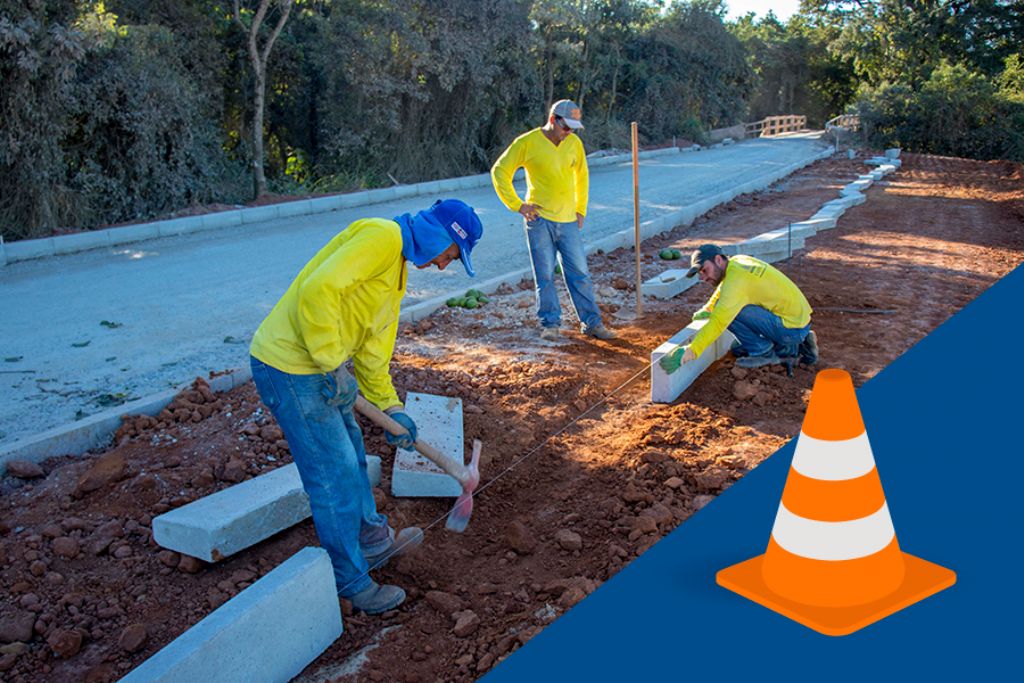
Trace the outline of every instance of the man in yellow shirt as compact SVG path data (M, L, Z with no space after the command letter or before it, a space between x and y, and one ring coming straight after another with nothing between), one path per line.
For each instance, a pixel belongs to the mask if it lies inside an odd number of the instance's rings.
M780 271L764 261L745 255L727 256L718 245L705 244L693 252L687 278L699 274L701 281L714 285L716 289L706 304L693 315L694 320L708 321L692 338L689 345L679 346L659 361L663 369L670 374L682 364L696 359L727 327L737 340L732 349L738 366L749 368L781 363L790 368L797 361L810 365L818 361L817 335L810 329L811 308L806 298L796 285Z
M406 263L442 270L458 258L470 276L475 275L469 254L482 235L482 224L472 208L458 200L443 200L413 216L408 213L393 219L373 218L357 220L337 235L308 262L257 330L250 348L253 379L262 400L274 415L285 436L309 499L315 528L332 561L339 595L350 599L354 607L374 615L394 608L405 599L401 587L377 584L367 573L393 555L422 541L420 529L404 529L396 535L384 515L378 514L367 475L365 449L361 431L352 411L358 391L409 430L403 438L385 434L390 444L410 450L416 438L416 425L404 411L388 372L397 333L400 304L406 289ZM343 366L351 358L355 377Z
M546 124L517 137L491 168L492 182L499 198L510 210L523 215L536 288L537 312L542 328L541 338L554 341L560 337L561 309L554 280L557 257L560 256L564 279L584 334L601 339L612 339L617 335L604 325L595 299L593 282L588 269L581 235L588 202L589 175L582 141L572 132L583 128L579 106L568 100L560 100L553 105ZM513 175L520 167L525 168L527 184L526 201L520 199L513 185Z

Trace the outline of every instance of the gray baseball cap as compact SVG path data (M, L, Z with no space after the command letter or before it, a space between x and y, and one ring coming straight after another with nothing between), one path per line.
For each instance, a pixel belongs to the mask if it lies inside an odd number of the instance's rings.
M703 244L691 254L691 266L687 273L686 278L692 278L701 269L706 261L713 260L717 255L725 256L725 252L717 245L713 244Z
M566 99L562 99L553 104L550 111L550 115L562 118L569 127L575 130L584 128L581 119L581 109L577 104L570 100Z

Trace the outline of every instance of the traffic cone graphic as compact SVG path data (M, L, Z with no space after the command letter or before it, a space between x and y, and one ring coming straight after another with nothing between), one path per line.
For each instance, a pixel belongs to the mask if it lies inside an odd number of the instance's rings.
M847 635L955 584L955 572L900 551L849 373L828 368L817 375L766 553L717 572L718 584L802 624L827 635Z

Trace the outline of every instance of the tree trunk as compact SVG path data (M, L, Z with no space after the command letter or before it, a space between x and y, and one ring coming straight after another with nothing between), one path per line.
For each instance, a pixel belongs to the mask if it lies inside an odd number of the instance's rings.
M272 0L261 0L248 27L244 22L241 15L240 0L233 0L233 8L234 20L241 29L247 33L247 46L249 58L255 77L255 83L252 139L254 188L256 199L267 193L267 187L264 168L264 133L265 99L267 66L272 47L288 19L293 4L292 0L276 0L280 7L280 14L277 24L261 49L258 45L258 34Z
M267 193L267 186L264 168L264 121L265 99L265 73L257 69L254 99L253 130L253 173L255 197L258 198Z

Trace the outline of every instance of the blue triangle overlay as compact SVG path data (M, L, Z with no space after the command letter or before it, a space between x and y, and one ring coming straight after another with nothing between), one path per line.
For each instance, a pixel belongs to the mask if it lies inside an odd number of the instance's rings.
M988 680L1021 671L1020 639L1024 610L1021 545L1024 541L1024 353L1024 266L1019 266L859 389L858 398L902 550L956 571L956 585L844 638L824 636L716 585L715 572L765 551L796 442L789 443L489 673L487 683L558 680L745 679L764 675L770 680L890 680L898 675L914 675L917 680Z

